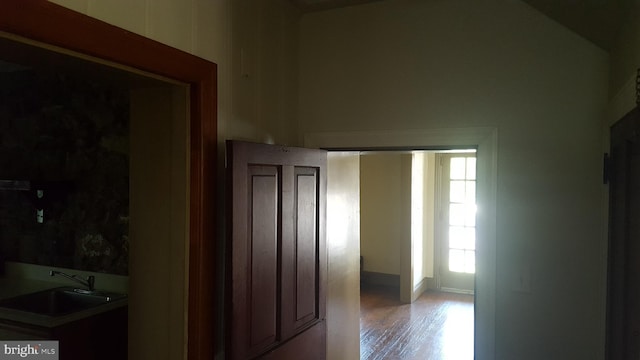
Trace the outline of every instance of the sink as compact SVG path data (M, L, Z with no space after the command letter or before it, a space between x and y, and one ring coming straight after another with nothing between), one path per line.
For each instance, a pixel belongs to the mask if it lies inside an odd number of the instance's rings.
M126 297L126 295L100 292L90 292L80 289L69 287L61 287L23 295L11 298L0 300L0 308L10 309L50 316L58 316L68 314L111 302Z

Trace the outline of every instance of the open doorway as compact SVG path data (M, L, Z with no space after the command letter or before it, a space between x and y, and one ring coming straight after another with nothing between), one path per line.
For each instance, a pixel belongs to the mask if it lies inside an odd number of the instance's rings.
M360 153L360 217L361 291L361 359L375 359L389 357L441 359L455 354L455 359L473 358L474 296L475 261L476 165L475 149L466 150L408 151L369 151ZM405 243L410 243L408 256L402 252Z
M8 2L0 4L0 36L4 45L5 40L37 47L76 60L63 66L66 71L102 67L110 68L105 79L116 82L123 76L133 81L123 89L130 94L131 138L131 194L130 203L132 239L129 268L129 308L136 306L134 321L130 312L128 321L129 343L128 350L131 358L146 356L181 358L210 358L213 311L216 307L210 276L214 261L213 246L213 207L215 156L215 110L215 65L193 56L47 2L36 1L17 4ZM22 62L23 51L3 51L3 60L10 72L26 70L34 65ZM50 61L49 53L41 59L52 72L60 63ZM99 142L101 146L121 149L122 142ZM44 223L55 214L44 208L44 216L36 218ZM95 275L95 289L108 283ZM64 346L71 347L80 340L75 337ZM92 83L92 79L79 76L79 81ZM158 224L170 226L170 231L162 231ZM58 112L60 108L54 101L50 109ZM154 238L150 231L163 234L161 238ZM169 181L171 190L164 191ZM135 238L148 241L133 241L135 231ZM80 108L88 103L79 102ZM78 98L84 99L82 90ZM12 138L14 144L20 139ZM186 342L187 326L189 338Z
M449 148L477 148L477 225L476 288L474 311L474 357L495 358L496 232L497 138L497 130L490 128L467 128L463 129L432 129L405 131L367 131L306 133L304 143L306 147L329 149L327 220L328 267L327 316L327 352L337 358L344 358L344 351L332 350L348 348L349 354L359 351L359 321L360 305L359 278L360 266L359 257L360 251L359 152L363 150L428 149L445 149L442 144L450 144ZM404 255L408 244L402 244Z
M476 226L476 164L475 149L446 151L366 151L360 153L360 235L361 281L369 284L398 287L402 302L411 302L427 289L433 289L470 294L474 293ZM410 259L402 253L403 242L410 242ZM411 293L405 296L401 287L409 279Z
M0 321L1 340L22 339L59 340L61 351L72 357L89 359L138 357L145 351L142 345L151 328L162 328L161 317L174 324L185 324L186 297L185 291L188 214L188 88L186 84L16 37L0 36L0 84L3 139L0 143L1 179L5 185L1 190L0 245L5 271L2 275L4 297L32 299L33 293L61 287L83 286L62 277L51 277L50 271L67 274L74 279L92 279L87 291L95 298L102 293L120 300L99 302L86 313L83 299L76 295L73 304L60 301L43 308L35 299L33 305L20 310L53 317L55 322L33 321L9 309ZM175 325L166 335L177 340L167 348L173 358L181 358L186 337L186 327ZM110 334L119 334L107 344L86 340ZM95 351L102 344L107 350ZM59 314L75 316L70 320ZM157 277L169 280L157 283Z

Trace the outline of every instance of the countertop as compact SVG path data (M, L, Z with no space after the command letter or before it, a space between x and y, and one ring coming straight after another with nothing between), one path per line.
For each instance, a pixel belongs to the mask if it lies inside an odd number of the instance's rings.
M10 309L0 308L0 321L5 320L9 320L32 325L50 328L62 325L66 323L78 320L99 314L114 309L126 306L129 298L125 297L111 302L68 314L55 317L16 310ZM0 278L0 299L4 299L49 289L61 287L60 283L55 283L37 280L25 279L20 279Z

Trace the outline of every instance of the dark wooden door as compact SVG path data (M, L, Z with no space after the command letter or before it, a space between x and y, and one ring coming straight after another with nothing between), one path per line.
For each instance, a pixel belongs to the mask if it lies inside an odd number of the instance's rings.
M227 144L229 210L227 254L227 356L231 359L326 359L325 295L326 269L325 221L326 215L326 151L230 141Z
M611 130L610 190L609 219L608 279L606 352L608 360L627 359L640 359L640 114L637 107L613 126Z

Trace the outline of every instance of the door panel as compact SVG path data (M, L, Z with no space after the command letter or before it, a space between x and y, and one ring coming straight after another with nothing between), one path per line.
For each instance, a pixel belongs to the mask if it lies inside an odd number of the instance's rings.
M326 169L326 151L284 147L232 141L227 143L229 171L228 184L231 195L228 203L229 217L227 291L227 353L231 359L271 358L276 354L306 354L312 350L321 360L326 352L326 334L318 328L324 328L326 265L325 235ZM302 343L306 348L298 348Z
M317 271L315 259L318 255L316 250L317 244L317 218L316 214L317 194L317 178L315 169L296 168L296 248L296 286L296 328L303 326L307 322L317 318L317 282L316 275Z
M628 142L628 172L627 203L628 212L625 218L626 223L627 249L625 263L625 293L626 314L625 345L628 357L626 358L640 359L640 220L640 192L638 188L640 185L640 143L635 139Z
M301 333L290 340L291 346L282 346L277 348L261 357L261 360L326 360L326 351L317 351L317 346L318 342L325 343L326 333L326 324L322 322L306 331ZM343 359L341 356L339 359Z
M277 167L255 166L249 166L250 181L248 198L251 207L249 212L251 237L249 237L247 266L251 267L249 287L247 294L250 303L249 318L251 352L258 351L276 342L277 331L278 255L277 237L278 223L278 171Z
M611 127L611 165L609 195L609 238L608 261L607 333L606 350L607 359L611 360L640 358L640 137L640 115L637 108Z
M286 213L284 208L290 209L290 216L283 216L283 223L283 229L290 229L291 236L285 236L282 249L283 256L282 263L282 271L283 337L289 337L294 335L320 319L319 310L320 291L319 282L320 269L317 259L320 259L319 247L323 245L319 241L319 202L321 186L317 168L301 167L285 167L287 175L291 171L291 175L284 179L285 189L290 188L291 192L283 191L283 215Z

